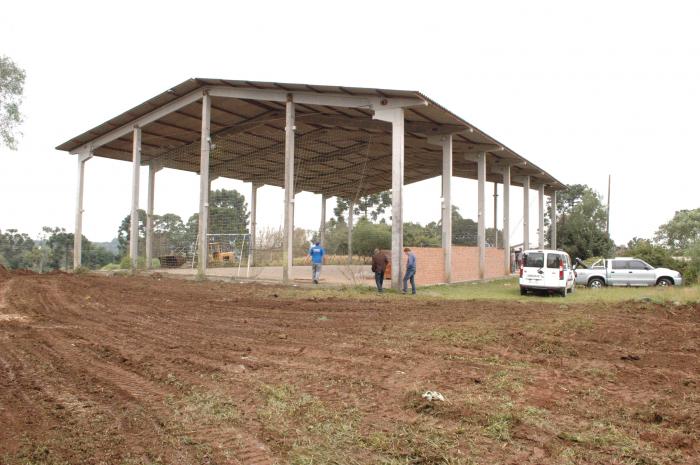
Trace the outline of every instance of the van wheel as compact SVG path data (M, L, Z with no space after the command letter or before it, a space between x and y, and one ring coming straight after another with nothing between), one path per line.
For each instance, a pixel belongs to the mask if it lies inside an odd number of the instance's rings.
M673 286L674 283L668 278L661 278L657 281L656 285L660 287L666 287Z
M520 295L523 296L527 295L527 289L522 287L520 289Z
M605 284L603 280L599 278L594 278L589 281L588 286L590 288L592 288L596 289L603 288Z

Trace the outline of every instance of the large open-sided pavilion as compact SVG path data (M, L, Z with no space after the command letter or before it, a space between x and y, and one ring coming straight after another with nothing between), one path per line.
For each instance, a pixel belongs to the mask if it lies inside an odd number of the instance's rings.
M252 183L250 233L255 241L256 189L264 184L284 188L284 236L282 280L290 280L295 194L304 191L320 194L325 199L334 196L351 200L363 195L391 190L391 254L393 287L398 288L402 274L401 253L403 246L403 185L442 176L442 234L443 282L453 281L451 180L455 176L478 180L478 267L480 279L486 275L486 255L485 222L486 182L503 183L503 231L510 231L510 185L523 187L523 244L529 245L529 191L539 190L539 246L544 247L544 198L566 187L550 174L422 94L415 91L193 78L181 83L147 101L56 147L78 156L78 182L75 224L74 267L80 267L84 176L85 163L94 156L133 162L131 221L131 238L138 237L139 168L143 165L149 166L145 264L151 265L153 228L152 221L156 174L162 167L199 173L200 183L198 237L207 238L210 183L213 178L224 177ZM508 233L503 236L502 274L510 274L511 258ZM207 240L198 240L199 257L208 257ZM130 257L138 257L138 240L130 240ZM198 274L207 275L207 259L198 260ZM550 227L551 245L556 248L556 222ZM320 221L325 222L325 200ZM372 138L371 146L358 142Z

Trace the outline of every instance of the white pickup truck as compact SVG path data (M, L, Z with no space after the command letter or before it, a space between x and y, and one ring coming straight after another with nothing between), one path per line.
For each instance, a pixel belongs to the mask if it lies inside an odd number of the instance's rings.
M576 275L575 281L577 285L582 285L592 288L600 288L606 286L663 286L682 285L682 278L680 272L664 268L655 268L640 259L628 257L619 257L612 259L601 259L587 267L578 259L576 259L575 271Z

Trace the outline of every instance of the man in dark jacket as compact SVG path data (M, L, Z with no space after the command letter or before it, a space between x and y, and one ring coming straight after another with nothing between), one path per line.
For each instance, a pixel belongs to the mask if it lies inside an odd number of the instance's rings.
M383 287L384 275L387 265L389 261L385 254L381 252L377 249L375 249L373 254L372 261L372 270L375 275L375 280L378 292L381 293L383 292Z

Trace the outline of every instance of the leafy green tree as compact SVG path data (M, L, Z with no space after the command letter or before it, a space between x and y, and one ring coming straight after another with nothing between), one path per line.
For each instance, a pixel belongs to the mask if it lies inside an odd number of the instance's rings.
M375 223L371 222L366 218L362 217L353 229L353 253L363 256L372 256L374 249L386 250L391 248L391 227L384 223Z
M660 226L655 236L655 241L668 247L673 251L677 253L683 253L690 249L693 245L700 242L700 208L692 210L682 210L675 212L674 217L666 223Z
M54 227L56 228L44 227L43 231L47 236L44 242L44 246L47 250L47 253L41 257L47 269L63 269L65 270L72 269L73 263L74 233L68 233L64 228ZM83 236L81 238L81 265L86 268L93 269L97 269L102 267L107 264L112 263L115 259L115 255L103 247L93 243Z
M567 252L570 256L584 259L595 256L610 257L614 250L614 244L606 231L607 209L602 203L600 195L588 186L578 184L569 186L567 190L557 193L557 236L558 246ZM547 208L545 216L546 224L551 224L551 208ZM550 240L548 236L547 240L548 244Z
M118 254L119 258L127 257L129 252L131 215L129 213L123 220L117 232L118 246L119 253ZM139 217L138 225L139 241L138 246L139 250L145 250L146 216L147 218L146 212L140 208L138 211L138 219Z
M668 248L654 243L650 240L636 237L629 241L625 249L618 252L618 256L629 256L641 259L655 267L663 267L672 268L678 265L673 258Z
M22 116L20 110L20 106L22 102L26 72L20 68L9 58L5 56L0 56L0 139L3 144L12 150L16 150L17 138L16 128L22 123Z
M459 212L458 207L452 205L452 241L453 245L477 246L478 224L471 219L463 218Z
M153 222L153 246L154 254L170 254L188 247L193 240L188 236L188 231L181 217L172 213L167 213L163 215L154 215Z
M358 198L354 203L353 213L357 216L376 222L384 214L390 209L392 200L390 191L384 191L384 192L366 195ZM333 211L337 222L345 222L344 215L349 209L350 201L342 198L336 198L336 206Z
M326 250L329 255L334 255L347 254L348 250L348 225L343 221L339 221L334 218L327 222L325 240L325 246Z
M33 262L32 252L35 246L35 242L25 233L21 233L14 229L8 229L3 233L0 229L0 264L12 269L25 268L32 268Z
M235 190L220 189L210 192L209 207L209 223L208 234L241 234L248 233L248 221L249 215L244 196ZM191 243L195 243L198 233L199 213L194 213L188 220L185 226L186 236Z
M408 222L404 224L404 245L410 247L439 247L441 244L441 229L434 221L424 227L417 223Z
M209 207L209 234L239 234L248 233L248 221L249 215L244 196L235 190L220 189L210 192Z

